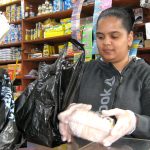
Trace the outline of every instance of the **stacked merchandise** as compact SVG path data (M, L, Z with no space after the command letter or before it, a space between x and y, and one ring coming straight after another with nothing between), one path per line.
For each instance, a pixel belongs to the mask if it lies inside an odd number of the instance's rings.
M10 29L7 35L3 40L2 43L5 44L18 42L22 40L22 29L21 25L15 25L11 24L10 27Z
M62 19L61 18L60 23L55 21L54 19L49 19L45 20L42 24L41 22L36 23L36 27L33 29L26 29L25 39L26 41L30 40L34 40L39 39L52 37L66 35L71 34L71 22L70 18L65 18L67 19Z
M12 60L21 59L21 48L19 47L10 47L12 48L8 48L0 49L0 62L2 60L3 61L8 60Z
M7 70L10 77L12 81L17 77L21 77L21 64L8 64L7 66Z
M5 15L6 13L6 17L10 23L11 22L17 21L22 19L21 6L17 6L16 4L12 5L6 7L6 11Z
M36 14L34 10L32 5L28 5L25 7L25 11L24 16L26 18L30 17L34 17L35 15L39 15L37 16L44 14L56 12L64 10L68 10L68 9L72 8L72 4L71 0L52 0L54 1L44 0L46 1L42 4L38 6L38 13Z

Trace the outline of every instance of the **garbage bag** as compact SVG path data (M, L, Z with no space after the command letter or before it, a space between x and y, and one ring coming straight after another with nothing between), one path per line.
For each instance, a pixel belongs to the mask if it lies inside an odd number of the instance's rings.
M66 49L62 52L57 60L52 64L41 63L39 67L39 72L38 79L29 85L22 94L16 101L15 106L16 104L15 111L16 119L18 128L23 134L28 141L38 144L50 147L54 147L58 146L62 144L61 136L59 132L57 115L66 108L73 99L81 79L83 67L85 56L83 45L77 42L76 40L72 39L71 41L76 48L83 52L82 53L77 61L73 64L69 61L65 59L66 54L67 44L66 45Z
M22 144L22 138L21 134L18 130L16 124L14 114L14 104L12 88L10 79L5 69L0 69L0 115L1 113L0 122L0 150L15 150L19 148Z

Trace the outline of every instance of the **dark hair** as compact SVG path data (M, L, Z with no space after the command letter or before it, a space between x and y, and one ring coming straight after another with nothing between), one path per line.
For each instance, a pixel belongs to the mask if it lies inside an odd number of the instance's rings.
M124 27L128 32L128 33L133 30L133 26L135 18L134 20L134 14L131 8L116 7L112 7L107 9L103 11L102 11L98 18L96 26L98 26L98 24L99 20L106 17L113 16L118 18L122 20L122 23Z

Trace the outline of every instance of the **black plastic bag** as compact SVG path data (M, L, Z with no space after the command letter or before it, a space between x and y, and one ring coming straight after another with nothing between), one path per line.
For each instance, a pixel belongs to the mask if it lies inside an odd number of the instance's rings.
M14 104L12 88L10 79L5 69L0 69L0 115L1 113L0 122L0 150L15 150L19 148L22 144L22 139L23 141L21 134L18 130L16 124L14 114Z
M38 79L29 85L23 93L16 101L16 108L15 112L17 125L19 129L24 135L27 140L34 143L47 146L52 147L58 146L62 144L61 136L59 132L58 125L58 121L57 117L58 113L64 110L69 104L73 99L81 79L83 63L85 58L85 54L84 50L83 45L72 39L71 41L74 45L78 49L82 51L81 57L77 60L75 64L71 64L70 61L65 60L65 54L66 50L60 54L59 58L55 62L55 63L50 65L42 63L39 68L39 74Z

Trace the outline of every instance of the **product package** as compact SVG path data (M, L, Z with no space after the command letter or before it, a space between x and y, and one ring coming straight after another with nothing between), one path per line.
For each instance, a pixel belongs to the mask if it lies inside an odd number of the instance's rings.
M135 23L142 23L143 21L143 9L141 8L135 8L137 9L133 9L134 14L135 18Z
M113 119L109 117L104 117L98 113L92 111L82 110L77 110L79 111L75 111L71 116L69 122L69 126L73 134L78 137L94 142L99 142L99 143L103 141L103 139L107 137L110 133L110 132L113 127L115 123L114 119Z
M112 6L112 0L95 0L94 12L93 19L93 38L94 36L93 43L93 47L92 54L98 54L98 51L96 41L96 25L99 14L104 10Z
M146 39L150 39L150 22L146 23L145 22L146 34Z

